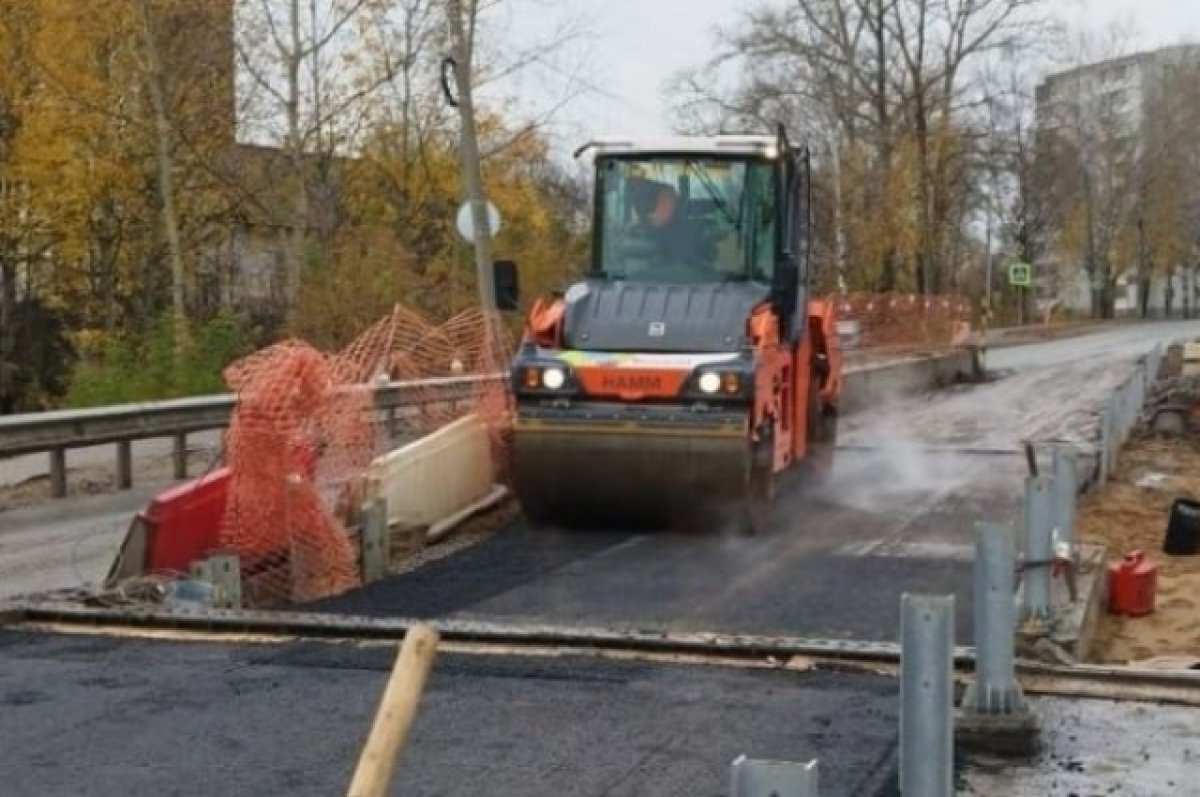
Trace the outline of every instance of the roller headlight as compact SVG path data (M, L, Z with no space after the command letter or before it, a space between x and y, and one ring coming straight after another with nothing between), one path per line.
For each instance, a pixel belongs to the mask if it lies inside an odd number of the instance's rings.
M566 381L566 375L563 369L555 367L548 367L542 373L542 385L546 388L552 390L557 390L562 388Z
M703 393L710 394L715 394L720 390L722 381L720 375L712 372L701 374L698 381L698 386Z

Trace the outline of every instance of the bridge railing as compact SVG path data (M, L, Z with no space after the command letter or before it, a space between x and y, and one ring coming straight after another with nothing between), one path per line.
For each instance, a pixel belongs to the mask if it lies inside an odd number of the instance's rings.
M119 490L132 487L132 442L172 437L174 478L187 478L187 439L189 434L228 428L238 398L234 394L217 395L81 409L0 416L0 459L46 452L49 456L51 496L61 498L67 494L67 450L110 444L116 444L116 480ZM490 374L378 383L345 389L371 391L374 397L375 418L394 439L410 417L440 405L455 411L478 396L481 388L504 380L505 374Z

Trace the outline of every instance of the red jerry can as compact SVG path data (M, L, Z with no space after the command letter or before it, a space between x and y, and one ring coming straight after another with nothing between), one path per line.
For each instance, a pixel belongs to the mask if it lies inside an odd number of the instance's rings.
M1123 560L1111 562L1109 566L1109 613L1138 617L1152 613L1155 605L1158 567L1154 563L1147 561L1143 551L1135 550L1124 556Z

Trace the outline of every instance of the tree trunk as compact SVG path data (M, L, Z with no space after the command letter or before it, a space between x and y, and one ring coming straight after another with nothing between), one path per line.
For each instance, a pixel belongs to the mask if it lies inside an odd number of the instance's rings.
M289 317L294 310L301 277L309 210L305 175L304 144L302 137L300 117L300 73L303 50L300 22L300 0L291 0L290 9L291 35L291 50L286 54L287 86L286 118L287 122L287 154L291 167L294 192L286 255L285 298Z
M16 406L15 385L16 368L15 357L17 324L16 313L17 296L16 289L16 268L8 253L0 253L0 414L12 412Z
M142 22L144 51L149 71L147 83L154 116L156 137L156 164L162 216L171 267L171 277L174 342L177 357L182 354L186 340L185 273L179 223L175 202L173 168L174 132L168 113L165 88L166 77L162 68L152 18L145 0L137 4Z

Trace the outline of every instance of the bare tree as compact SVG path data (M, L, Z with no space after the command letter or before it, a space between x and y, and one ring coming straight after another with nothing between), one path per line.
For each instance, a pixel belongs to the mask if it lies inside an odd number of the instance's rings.
M717 127L787 120L813 145L835 205L831 251L840 273L854 267L856 281L887 291L906 284L928 293L950 286L957 278L957 262L965 244L964 221L969 210L973 123L969 113L979 94L976 88L978 66L994 51L1028 46L1041 34L1040 0L810 0L799 3L759 8L746 13L738 27L721 33L721 54L703 69L682 75L676 85L685 94L679 110L692 127ZM733 65L740 74L731 86L716 79Z
M313 153L324 153L326 178L329 161L353 122L349 121L378 85L352 85L346 65L350 35L367 10L382 0L261 0L256 4L247 4L239 24L238 59L254 86L260 103L259 114L269 137L280 140L288 171L290 202L279 227L285 232L285 292L289 307L293 305L300 280L311 223L310 197Z

